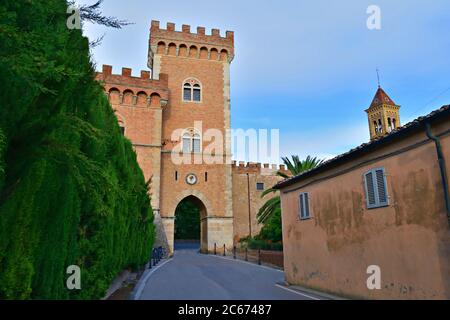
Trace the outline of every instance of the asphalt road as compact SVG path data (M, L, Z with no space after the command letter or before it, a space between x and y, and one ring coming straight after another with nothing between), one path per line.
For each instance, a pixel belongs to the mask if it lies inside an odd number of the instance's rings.
M319 299L311 293L305 294L290 289L280 287L277 283L282 282L284 278L283 272L278 270L241 261L237 261L223 257L199 254L195 248L185 247L176 250L173 258L151 273L138 299L145 300L302 300Z

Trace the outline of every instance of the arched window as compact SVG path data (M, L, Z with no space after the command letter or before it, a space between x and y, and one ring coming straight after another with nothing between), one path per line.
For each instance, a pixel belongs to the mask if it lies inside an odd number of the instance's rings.
M192 99L192 87L189 83L185 83L183 87L183 100L186 101L191 101Z
M189 79L184 82L183 87L183 101L188 102L201 102L202 98L201 90L201 86L198 80L194 79Z
M192 130L188 130L190 131L184 133L182 139L182 147L183 153L200 153L201 151L201 138L199 134Z
M193 101L200 102L201 100L201 88L199 84L194 84L193 87Z
M396 120L394 117L392 120L392 124L394 131L397 127L396 124Z
M388 117L388 131L391 132L393 130L392 125L391 119L392 118Z
M383 133L383 131L381 119L378 119L378 123L379 133Z

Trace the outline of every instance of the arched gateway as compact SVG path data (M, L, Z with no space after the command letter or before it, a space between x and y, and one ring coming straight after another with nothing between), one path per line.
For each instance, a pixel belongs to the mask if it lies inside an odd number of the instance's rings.
M204 203L197 197L191 194L180 201L175 211L175 223L174 234L175 250L183 244L187 243L191 246L198 246L202 252L206 252L208 247L207 217L207 209Z
M173 249L175 241L177 240L176 233L177 229L181 231L185 234L192 230L186 230L190 225L183 225L183 219L179 215L182 214L179 209L183 203L189 203L192 207L193 205L198 212L199 235L200 251L205 253L211 250L211 245L208 240L208 216L211 216L212 212L212 208L210 203L203 193L196 190L185 190L175 197L173 202L173 206L169 211L173 217L173 232L167 233L169 244ZM194 211L189 214L196 214ZM177 219L177 212L178 214L179 218ZM178 220L179 224L177 226L177 220ZM191 238L186 240L192 240ZM184 219L185 223L186 219Z

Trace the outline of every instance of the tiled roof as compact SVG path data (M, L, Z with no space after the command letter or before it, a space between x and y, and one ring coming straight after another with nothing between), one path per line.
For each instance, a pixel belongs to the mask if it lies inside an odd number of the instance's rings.
M446 105L436 110L425 116L420 117L412 121L384 136L373 140L367 143L364 143L359 146L322 163L321 165L313 169L306 171L299 175L281 181L273 188L278 189L289 186L299 181L304 178L309 177L324 170L333 165L339 162L348 160L360 154L378 146L387 143L393 139L408 133L418 128L428 121L432 121L439 118L446 117L450 117L450 105Z
M395 103L386 93L381 87L378 87L378 89L376 93L370 106L370 108L378 106L383 104L396 106L394 105L397 105Z

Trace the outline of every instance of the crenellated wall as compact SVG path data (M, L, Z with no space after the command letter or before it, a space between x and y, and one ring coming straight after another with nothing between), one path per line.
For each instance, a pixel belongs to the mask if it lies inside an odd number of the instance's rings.
M234 228L234 241L237 245L239 240L250 235L253 236L257 235L261 229L262 225L257 222L257 214L262 205L273 196L279 196L279 191L261 198L263 191L270 188L283 179L276 173L280 171L287 174L289 174L284 165L273 165L257 163L249 163L232 161L233 198ZM263 190L256 189L258 182L263 184Z
M225 37L222 37L219 29L212 29L209 35L206 34L204 27L197 27L197 33L192 33L190 25L182 25L181 31L175 31L175 23L167 23L166 29L161 29L159 21L151 21L149 45L149 68L155 67L153 62L155 54L169 55L186 58L202 59L231 62L234 57L234 32L230 31L226 31Z
M114 110L118 119L119 124L123 129L125 136L130 139L136 152L138 161L146 179L147 180L152 179L151 189L152 199L152 206L155 211L159 211L160 203L160 189L161 155L162 139L161 135L162 129L162 116L163 110L167 105L169 99L168 78L167 74L161 74L159 80L151 80L149 71L141 71L140 77L132 77L132 69L128 68L122 68L121 74L113 74L111 65L103 65L102 72L98 72L96 76L97 80L102 84Z

